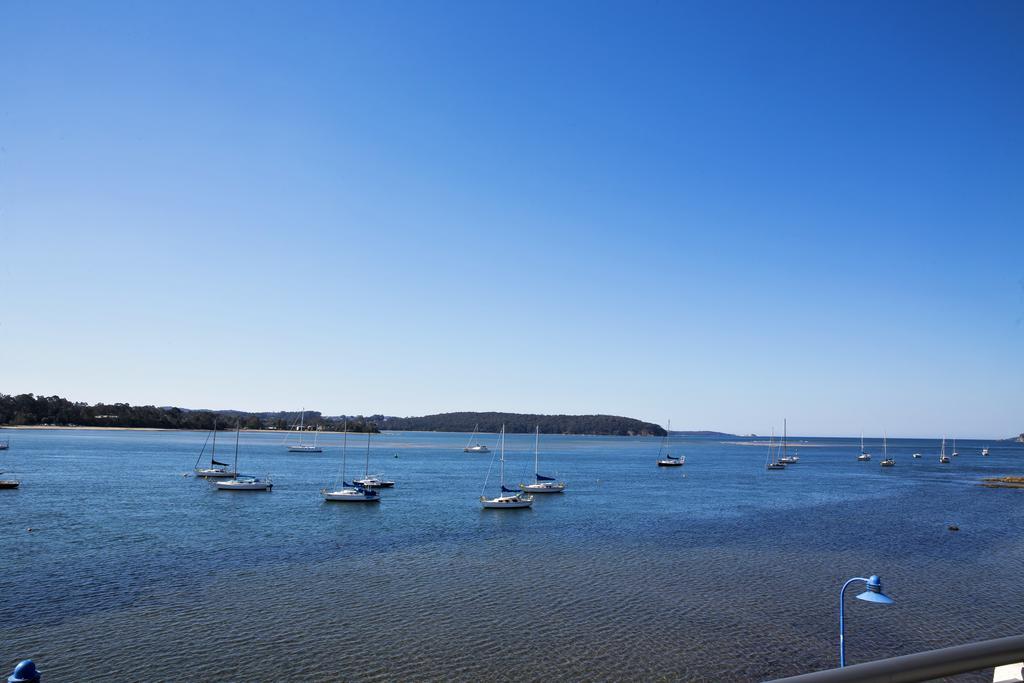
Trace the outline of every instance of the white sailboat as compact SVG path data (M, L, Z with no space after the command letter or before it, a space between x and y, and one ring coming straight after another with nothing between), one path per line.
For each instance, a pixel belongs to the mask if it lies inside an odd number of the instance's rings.
M662 458L662 452L664 451L669 434L671 430L671 421L669 420L667 424L667 428L665 434L662 439L660 444L657 462L657 466L662 467L673 467L685 465L685 456L672 456L669 452L665 452L665 456Z
M379 475L369 475L370 440L371 433L367 431L366 465L363 478L354 481L354 484L370 489L389 488L394 487L395 481L385 479Z
M954 437L953 442L953 449L952 456L957 458L959 454L956 447L956 440Z
M478 423L474 428L473 432L464 449L464 452L469 453L486 453L490 452L489 448L485 445L480 444L478 438Z
M302 436L304 432L304 407L300 417L300 424L297 430L299 433L299 440L298 444L293 444L288 446L288 451L296 453L321 453L323 449L318 446L317 441L319 429L314 430L314 437L313 444L304 444L302 440Z
M895 464L895 459L887 457L887 436L883 434L883 459L881 462L881 467L893 467Z
M865 450L864 445L864 438L862 432L861 439L861 451L857 458L858 461L871 461L871 455Z
M0 450L8 450L9 448L9 439L4 439L6 440L0 440Z
M533 496L521 493L515 489L509 489L504 486L504 446L505 428L502 424L500 439L500 491L497 497L491 498L481 495L479 499L483 508L488 509L514 509L528 508L532 506ZM484 489L487 483L485 478Z
M940 464L946 464L950 463L950 459L945 453L945 437L943 437L941 444L940 456L939 460Z
M236 477L238 473L236 469L229 466L228 464L220 462L215 459L215 452L217 428L216 420L214 423L213 429L208 435L195 464L193 472L198 477L210 479L219 478L232 478ZM203 456L207 444L211 438L212 434L212 446L209 467L199 467L199 463Z
M766 470L782 470L787 466L777 460L777 454L781 447L777 449L774 445L774 429L773 427L769 443L768 454L768 459L766 463Z
M325 501L352 502L379 502L380 498L378 491L354 483L344 482L347 454L347 422L346 420L343 442L341 466L338 480L341 486L336 483L333 490L325 488L321 489L320 492Z
M214 486L219 490L244 491L264 491L268 492L272 490L273 484L269 477L262 479L253 476L236 474L233 479L225 480L218 480L213 482ZM237 473L237 467L240 431L240 422L236 429L236 440L233 470Z
M519 483L519 489L525 492L532 493L560 493L564 491L566 487L565 482L559 482L554 478L541 475L538 468L539 458L539 424L535 432L535 482L529 484Z
M981 453L982 456L986 456L986 458L989 454L989 449L989 447L982 448Z
M787 455L786 421L784 418L784 433L782 455L779 457L778 462L784 465L795 464L799 462L799 456L794 454L793 456Z

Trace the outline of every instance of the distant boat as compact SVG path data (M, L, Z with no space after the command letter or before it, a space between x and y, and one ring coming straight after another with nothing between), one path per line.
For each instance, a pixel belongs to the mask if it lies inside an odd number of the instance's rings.
M481 495L479 499L483 509L520 509L532 507L533 496L521 493L515 489L509 489L504 486L504 444L505 428L502 424L500 436L500 491L497 497L491 498ZM486 478L484 486L486 487Z
M20 487L20 480L10 479L0 479L0 489L14 489Z
M794 464L798 463L800 459L796 451L793 456L784 456L779 458L779 462L786 464Z
M367 435L366 466L363 479L353 481L355 484L369 489L390 488L395 486L395 481L385 479L378 475L369 475L370 438L371 434L369 431Z
M9 439L4 439L6 440L0 441L0 450L8 450L9 448Z
M485 445L480 444L478 438L478 423L474 428L473 432L464 449L464 452L469 453L486 453L490 452L489 448ZM477 442L474 444L474 439Z
M862 432L861 439L861 448L860 453L857 458L858 461L871 461L871 455L865 450L864 445L864 438Z
M917 459L921 458L923 456L919 453L914 453L912 456L912 458Z
M217 424L215 419L213 429L208 435L194 466L194 474L198 477L211 479L218 478L232 478L236 477L238 473L236 469L231 467L226 463L219 462L215 458L215 452L217 428ZM210 439L212 434L212 446L209 467L199 467L199 463L205 452L206 446Z
M778 450L775 446L774 439L774 429L773 427L769 442L768 453L768 458L766 464L766 470L782 470L787 466L776 459Z
M660 444L658 456L657 465L663 467L681 466L685 464L685 456L673 456L666 451L664 458L661 453L664 451L667 439L671 429L671 422L669 419L668 426Z
M989 447L988 449L987 447L982 449L981 454L982 456L986 456L986 458L989 454Z
M952 456L957 458L959 454L956 448L956 440L954 437L953 444L953 449Z
M939 462L942 464L946 464L950 463L950 459L945 453L945 437L943 437L941 445L940 455Z
M308 444L303 444L302 440L302 436L304 432L304 408L300 417L300 424L298 428L299 434L299 444L288 445L288 451L298 453L321 453L322 449L317 444L317 440L319 429L314 430L314 440L312 445Z
M895 464L895 459L887 457L887 437L883 435L883 459L881 462L881 467L893 467Z
M530 484L519 483L519 489L529 493L560 493L564 491L566 487L565 482L559 482L553 477L549 477L541 475L538 468L539 456L539 424L535 432L535 482Z
M264 491L268 492L272 490L273 484L269 477L266 479L261 479L253 476L243 475L240 476L236 474L234 478L229 480L220 480L213 482L215 487L219 490L250 491ZM237 467L240 431L240 422L236 429L236 438L234 462L232 469L237 473Z
M356 483L345 482L345 474L347 454L347 420L343 438L342 457L338 480L340 487L337 481L332 491L326 488L319 490L325 501L352 502L380 502L380 495L376 490L370 489ZM368 433L368 444L369 442L369 431Z

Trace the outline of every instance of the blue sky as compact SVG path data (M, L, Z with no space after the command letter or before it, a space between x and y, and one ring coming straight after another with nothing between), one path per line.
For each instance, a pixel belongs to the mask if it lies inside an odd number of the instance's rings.
M404 415L459 410L625 414L685 428L764 433L787 417L796 433L1004 437L1024 430L1024 9L1020 2L828 3L498 3L43 3L10 1L0 9L0 392L61 394L76 400Z

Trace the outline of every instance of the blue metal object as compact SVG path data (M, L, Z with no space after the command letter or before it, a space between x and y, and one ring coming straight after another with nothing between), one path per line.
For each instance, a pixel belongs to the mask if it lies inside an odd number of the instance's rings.
M11 676L7 678L7 683L40 683L41 679L41 672L38 671L33 661L29 659L20 662L15 668Z
M852 583L858 581L865 582L867 590L856 596L856 599L883 604L891 604L895 601L883 593L880 580L877 575L873 575L869 578L856 577L850 579L843 584L840 595L839 630L840 628L839 641L840 667L845 667L844 617L844 596L846 588Z

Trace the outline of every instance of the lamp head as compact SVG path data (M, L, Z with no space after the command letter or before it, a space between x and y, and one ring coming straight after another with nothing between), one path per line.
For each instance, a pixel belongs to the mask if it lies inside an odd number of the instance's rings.
M867 590L855 597L861 600L883 604L893 604L894 600L882 592L882 588L880 580L877 575L873 575L867 580L866 585Z

